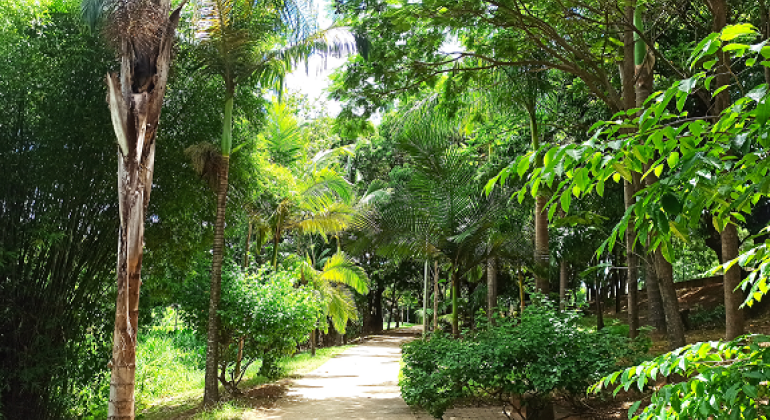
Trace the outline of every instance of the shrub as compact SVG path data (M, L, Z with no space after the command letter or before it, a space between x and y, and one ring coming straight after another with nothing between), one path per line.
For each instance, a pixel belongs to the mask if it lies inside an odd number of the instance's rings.
M487 326L474 335L455 340L439 332L428 341L420 340L404 345L404 366L401 387L402 396L409 405L418 405L439 418L453 402L463 398L480 396L493 397L507 405L514 397L520 399L527 408L528 418L536 418L539 412L548 407L554 391L569 396L583 395L587 386L603 375L631 362L644 350L625 337L581 329L576 326L577 313L571 312L558 312L548 304L527 307L520 319L498 319L495 326Z
M238 393L237 387L249 365L261 360L260 375L270 378L280 377L279 357L294 353L298 343L306 337L314 327L321 311L320 300L310 289L295 286L299 275L293 271L271 272L267 267L259 268L255 274L248 274L234 264L223 270L221 296L219 309L220 323L219 339L220 351L220 381L229 392ZM194 274L185 287L187 291L182 307L185 321L192 325L198 334L205 335L207 330L208 294L199 292L208 287L208 275Z

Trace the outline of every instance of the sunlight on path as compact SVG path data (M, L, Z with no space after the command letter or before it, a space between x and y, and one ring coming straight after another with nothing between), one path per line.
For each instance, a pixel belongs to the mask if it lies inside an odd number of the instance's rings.
M273 408L250 413L243 419L298 420L330 420L334 419L373 420L428 420L433 418L427 413L410 409L401 398L398 383L401 354L400 345L421 333L420 327L414 327L386 335L372 336L364 343L336 356L314 371L294 382L286 396ZM463 408L450 410L444 415L444 420L488 420L507 419L498 408Z
M286 397L279 402L277 408L263 412L266 419L302 420L351 419L361 419L414 420L415 416L399 395L398 376L401 354L400 345L412 338L412 335L391 335L373 336L363 344L355 347L333 358L319 368L294 383Z

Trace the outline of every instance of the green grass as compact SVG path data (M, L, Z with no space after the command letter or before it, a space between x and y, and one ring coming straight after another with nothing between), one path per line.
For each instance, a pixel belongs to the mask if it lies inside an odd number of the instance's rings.
M253 408L253 401L236 399L225 401L210 409L201 410L200 405L203 392L203 366L188 359L186 362L173 362L174 354L184 360L184 351L180 357L175 342L148 340L140 345L139 353L144 362L147 381L143 381L144 389L136 395L140 408L137 418L145 420L168 420L181 416L192 419L243 419ZM320 366L331 358L343 352L353 346L342 346L319 349L315 357L311 357L309 353L302 353L283 358L280 362L287 378L296 378L308 373ZM259 386L269 382L267 378L257 375L260 363L254 363L249 368L239 388L245 390ZM221 396L226 397L227 393L220 387ZM157 377L157 384L152 381L152 376ZM139 368L136 375L139 382Z
M402 322L399 324L399 328L405 328L420 325L422 325L418 323L414 323ZM383 330L387 329L388 324L387 322L383 322ZM390 325L391 329L395 329L395 323L393 320Z

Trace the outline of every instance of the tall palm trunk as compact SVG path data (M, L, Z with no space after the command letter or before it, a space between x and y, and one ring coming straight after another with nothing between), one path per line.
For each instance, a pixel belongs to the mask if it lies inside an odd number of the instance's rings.
M209 405L217 402L219 398L217 376L217 371L219 359L218 344L218 331L219 321L217 313L220 299L222 269L224 253L224 237L226 202L227 200L230 152L232 144L232 127L233 93L228 89L225 102L225 109L222 140L222 159L219 176L219 185L217 193L217 208L213 249L212 268L210 287L210 297L208 321L206 363L204 391L204 405Z
M494 310L497 305L497 266L495 257L490 257L487 261L487 312L489 321L492 322L494 317Z
M149 201L153 178L156 135L170 63L170 55L175 32L184 2L169 15L170 4L167 0L160 3L161 16L169 16L163 27L158 46L151 51L138 52L132 45L132 40L124 39L122 43L120 76L114 73L107 76L109 109L118 144L118 195L120 222L117 267L117 288L116 313L111 366L110 392L108 406L108 419L133 419L135 414L135 403L134 399L139 300L144 237L144 222ZM136 68L146 61L154 64L154 73L147 74ZM137 83L137 78L152 80L151 84Z

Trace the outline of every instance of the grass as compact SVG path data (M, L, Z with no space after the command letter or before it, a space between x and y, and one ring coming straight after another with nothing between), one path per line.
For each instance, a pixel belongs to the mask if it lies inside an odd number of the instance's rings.
M399 328L406 328L419 325L423 325L418 323L401 322L399 325ZM383 322L383 330L386 330L388 326L388 322ZM391 321L391 329L395 329L395 325L396 325L395 321Z
M203 390L203 366L197 363L181 362L173 362L174 354L179 355L179 349L175 343L148 340L140 345L140 360L144 361L144 366L153 366L151 372L157 379L157 383L151 381L143 381L144 390L138 392L137 399L140 404L138 419L149 420L167 420L179 418L192 419L250 419L249 414L253 409L274 401L283 389L282 385L270 386L267 378L257 375L259 362L250 366L240 387L245 396L224 401L215 407L203 410L200 406ZM315 357L311 357L309 353L302 353L283 358L280 362L285 372L284 378L297 378L314 370L333 357L352 347L352 345L318 349ZM227 396L226 392L220 387L221 396ZM184 351L179 360L184 360Z

